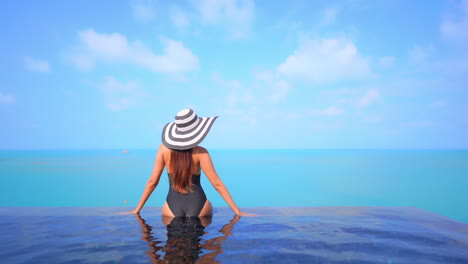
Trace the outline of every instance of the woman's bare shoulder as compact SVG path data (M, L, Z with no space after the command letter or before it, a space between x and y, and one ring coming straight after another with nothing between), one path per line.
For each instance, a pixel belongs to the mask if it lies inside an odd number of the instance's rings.
M158 151L158 155L159 154L163 156L165 160L170 156L171 150L164 145L165 144L160 144Z
M208 150L205 148L200 146L196 146L195 148L194 146L193 153L193 154L197 154L195 155L202 154L208 154Z
M167 152L171 150L165 146L165 145L161 143L159 147L159 151L163 152Z

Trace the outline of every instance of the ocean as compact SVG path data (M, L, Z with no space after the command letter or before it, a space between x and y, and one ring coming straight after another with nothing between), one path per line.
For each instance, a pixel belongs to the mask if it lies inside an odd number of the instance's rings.
M210 150L215 169L228 188L239 207L293 207L326 206L412 206L446 216L468 224L468 191L468 150ZM24 151L2 150L0 154L0 206L36 206L51 207L60 206L109 207L137 205L153 167L156 150L129 150L128 154L117 150L44 150ZM158 186L145 206L163 206L168 190L168 179L165 170ZM216 192L204 175L201 182L209 200L216 206L226 206L225 202Z

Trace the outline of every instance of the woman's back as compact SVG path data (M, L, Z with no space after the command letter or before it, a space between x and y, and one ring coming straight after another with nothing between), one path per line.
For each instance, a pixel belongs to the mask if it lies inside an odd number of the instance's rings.
M172 150L164 151L164 157L170 184L169 191L166 200L169 208L175 217L198 217L207 200L205 193L200 182L200 162L199 155L202 149L201 147L196 147L192 149L182 151ZM187 169L191 171L184 183L183 179L183 175L175 175L175 173L187 173ZM181 165L186 168L179 169Z
M200 159L200 155L203 153L207 153L206 149L203 148L203 147L197 146L192 149L191 154L192 162L192 174L195 175L199 175L201 172ZM164 146L163 147L163 156L167 171L169 174L173 174L173 173L170 168L172 167L170 165L171 159L172 150Z

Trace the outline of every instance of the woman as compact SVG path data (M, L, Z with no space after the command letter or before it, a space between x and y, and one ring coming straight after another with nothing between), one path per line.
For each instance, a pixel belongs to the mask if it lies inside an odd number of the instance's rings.
M245 215L254 216L251 214L241 212L233 200L229 192L215 170L212 163L211 157L206 149L198 145L206 136L217 117L197 117L196 113L190 109L184 109L177 113L175 121L166 124L162 132L162 143L159 148L156 159L153 171L148 181L140 201L135 210L128 213L138 214L159 182L162 171L166 166L169 178L170 186L166 201L162 208L162 212L163 216L174 217L198 217L210 215L214 212L211 202L207 200L204 192L200 184L201 169L203 171L213 186L237 215Z

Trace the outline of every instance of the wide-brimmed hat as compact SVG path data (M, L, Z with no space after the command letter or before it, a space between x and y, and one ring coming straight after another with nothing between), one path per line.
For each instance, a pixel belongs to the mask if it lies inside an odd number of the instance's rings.
M196 113L191 109L184 109L179 111L175 117L175 121L166 124L162 132L162 142L167 148L178 150L183 150L190 149L198 145L205 138L214 122L219 116L211 117L198 117Z

